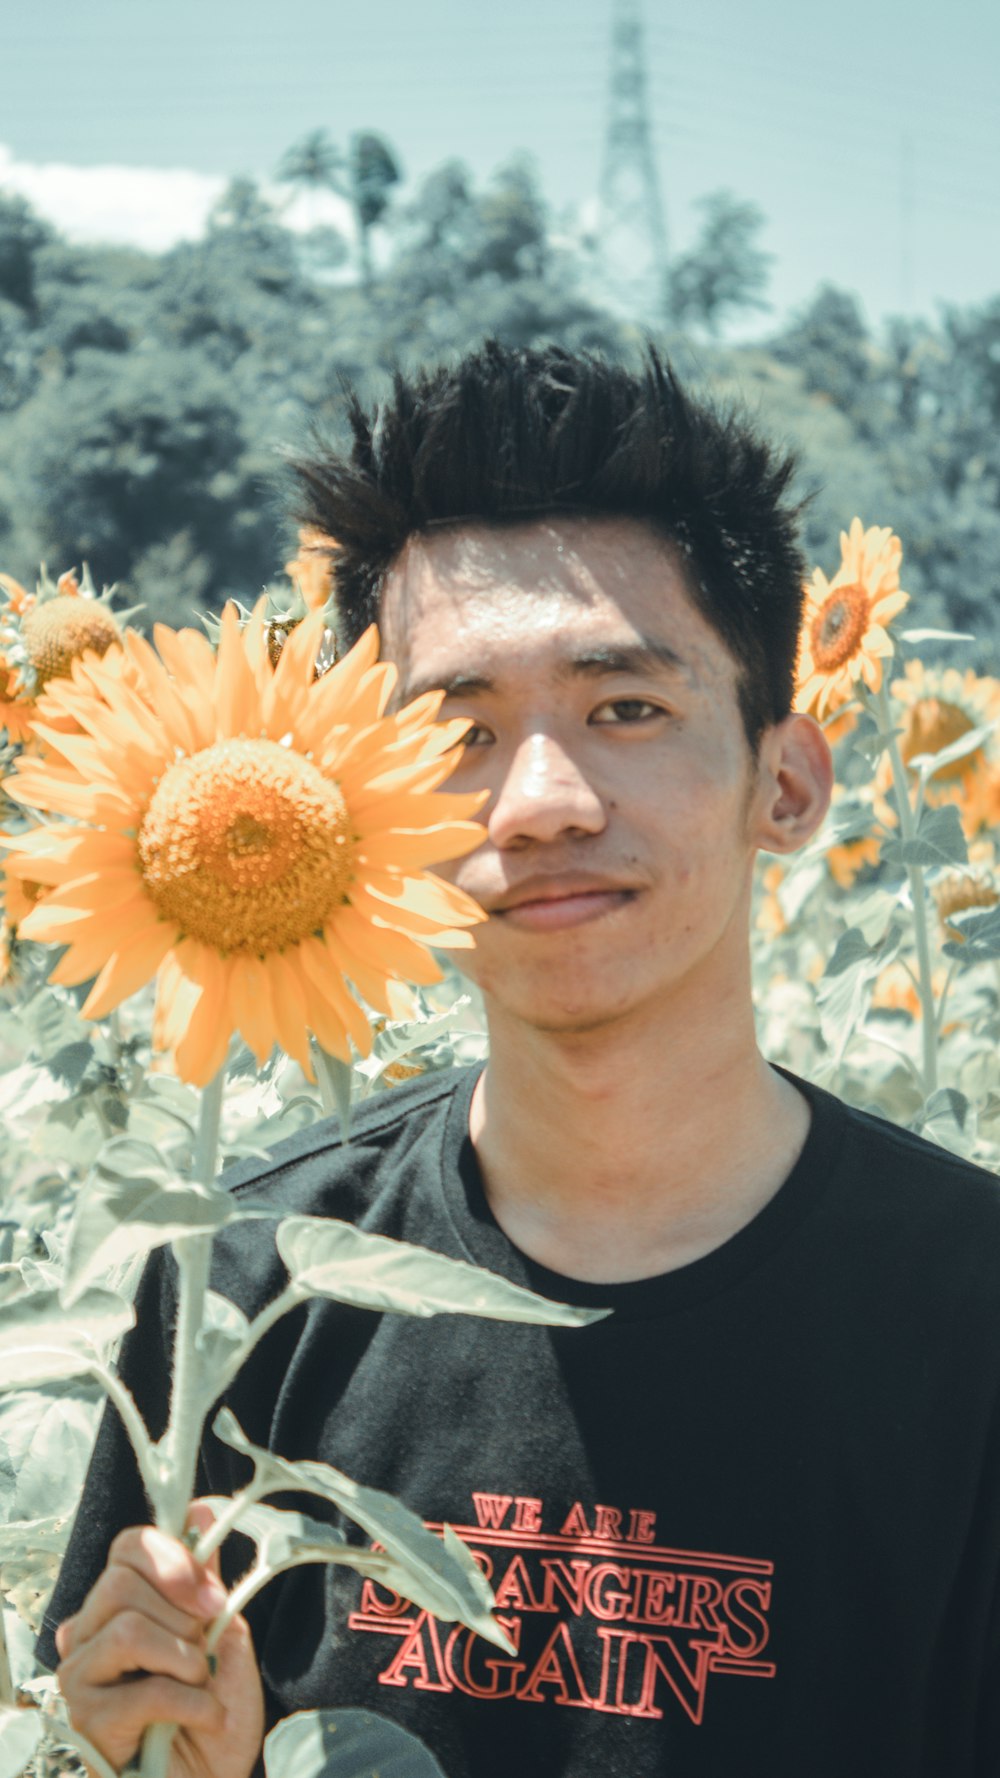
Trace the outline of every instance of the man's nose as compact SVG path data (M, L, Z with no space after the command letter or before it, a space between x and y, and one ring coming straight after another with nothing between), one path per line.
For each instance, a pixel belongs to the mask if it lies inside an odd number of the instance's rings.
M603 800L581 767L557 738L546 732L535 732L522 741L513 755L487 819L488 834L495 847L504 848L528 842L548 842L570 833L593 834L602 831L607 821Z

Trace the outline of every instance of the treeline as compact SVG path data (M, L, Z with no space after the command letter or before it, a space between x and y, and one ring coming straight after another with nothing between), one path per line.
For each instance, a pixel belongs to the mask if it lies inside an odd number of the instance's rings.
M293 233L251 180L235 180L213 213L203 238L158 256L120 247L71 247L17 197L0 195L0 568L30 582L41 559L55 572L88 560L97 583L119 581L129 601L174 624L234 593L246 600L280 568L287 543L275 481L281 446L298 443L312 426L338 431L346 380L372 398L392 365L425 362L461 350L490 333L517 345L550 340L634 357L648 333L601 301L592 253L559 236L530 168L516 162L478 189L460 163L448 163L406 204L385 202L359 231L359 276L349 276L354 246L328 227ZM728 395L739 389L771 429L801 449L809 553L832 571L838 558L837 533L854 516L896 528L905 543L904 582L920 598L919 621L974 629L982 651L996 642L1000 587L1000 297L978 308L945 310L936 324L901 319L875 335L852 297L830 286L761 347L725 347L717 339L725 315L762 305L766 274L754 208L716 193L706 202L703 234L675 268L672 320L654 335L690 379Z

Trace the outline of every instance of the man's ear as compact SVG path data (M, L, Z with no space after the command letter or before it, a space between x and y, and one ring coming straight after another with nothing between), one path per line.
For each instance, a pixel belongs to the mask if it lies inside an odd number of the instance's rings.
M758 780L755 800L755 842L760 849L777 854L791 853L801 847L817 832L829 808L834 780L832 756L821 727L811 716L793 712L765 732L760 745Z

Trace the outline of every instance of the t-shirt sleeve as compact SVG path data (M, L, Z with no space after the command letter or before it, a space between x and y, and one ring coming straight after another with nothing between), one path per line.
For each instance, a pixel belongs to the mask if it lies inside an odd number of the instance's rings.
M36 1656L45 1667L54 1668L59 1660L53 1636L59 1623L76 1612L105 1567L110 1544L121 1530L133 1525L150 1523L152 1517L132 1447L116 1408L108 1402L102 1416L84 1488L61 1569L36 1644ZM123 1341L117 1370L136 1400L152 1438L159 1438L165 1427L169 1397L169 1347L175 1312L172 1263L160 1249L148 1261L136 1295L136 1324Z

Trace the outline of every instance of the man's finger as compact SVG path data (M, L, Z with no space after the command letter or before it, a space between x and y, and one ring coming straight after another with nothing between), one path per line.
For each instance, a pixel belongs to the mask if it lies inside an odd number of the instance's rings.
M199 1643L172 1633L140 1612L123 1609L116 1614L87 1640L80 1640L59 1668L60 1686L72 1692L113 1685L134 1673L164 1675L189 1686L203 1686L210 1677L208 1660Z
M147 1728L154 1722L168 1722L201 1734L218 1734L226 1719L225 1707L208 1688L193 1688L166 1676L155 1675L113 1688L82 1688L75 1697L72 1715L74 1724L117 1767L122 1767L133 1757Z
M203 1619L215 1616L225 1603L226 1593L219 1580L196 1561L192 1552L185 1544L154 1527L133 1527L121 1533L113 1542L109 1554L109 1567L119 1564L133 1568L175 1605Z
M57 1633L57 1647L62 1659L94 1635L120 1611L139 1611L173 1634L195 1640L205 1624L221 1610L226 1596L219 1581L194 1564L189 1552L177 1545L181 1560L175 1561L170 1547L167 1562L161 1561L162 1551L155 1543L151 1549L135 1541L120 1547L74 1617L66 1620Z

